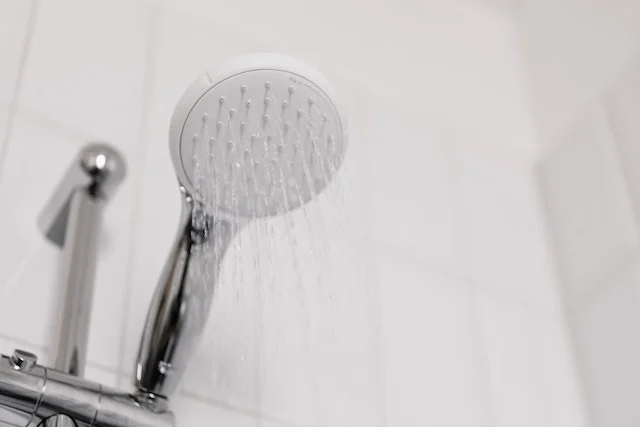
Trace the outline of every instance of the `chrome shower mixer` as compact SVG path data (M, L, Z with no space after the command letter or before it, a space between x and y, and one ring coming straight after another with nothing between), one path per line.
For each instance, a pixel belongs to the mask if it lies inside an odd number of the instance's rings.
M113 389L83 378L97 251L97 238L103 209L125 176L125 161L110 145L97 143L87 145L78 155L39 218L39 224L46 237L63 250L61 284L63 288L50 368L37 363L36 355L20 350L0 358L0 423L16 426L54 426L159 427L176 425L169 406L205 326L225 251L239 230L251 220L285 214L307 203L327 186L341 165L347 145L346 123L331 87L319 72L296 60L275 54L254 54L237 58L204 74L190 85L178 103L171 121L169 143L182 203L182 211L177 234L150 305L135 365L134 392L129 393Z

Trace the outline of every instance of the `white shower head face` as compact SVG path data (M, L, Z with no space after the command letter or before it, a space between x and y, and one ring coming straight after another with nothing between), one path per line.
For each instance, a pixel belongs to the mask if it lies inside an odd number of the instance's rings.
M326 81L318 72L304 64L284 56L261 54L237 58L220 69L206 73L189 87L176 109L172 120L170 141L172 156L180 182L192 196L204 202L208 211L247 219L282 214L305 204L326 187L342 163L346 147L346 123L340 113Z

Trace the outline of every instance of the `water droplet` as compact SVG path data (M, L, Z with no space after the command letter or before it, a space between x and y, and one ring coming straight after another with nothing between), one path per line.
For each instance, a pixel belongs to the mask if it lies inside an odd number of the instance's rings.
M271 86L271 83L268 81L266 81L264 85L266 90L269 90Z
M269 122L269 117L267 115L263 115L262 118L263 127L266 127Z
M241 93L244 94L246 91L246 86L244 85L243 84L240 88Z
M283 111L286 110L289 104L288 101L284 100L283 102L282 100L281 106L282 104L282 109Z
M290 128L290 124L287 122L286 121L283 125L284 134L286 135L289 132Z
M259 162L255 161L253 161L252 164L254 170L257 171L259 168Z
M247 100L245 104L247 110L249 110L250 109L252 105L252 101L251 100Z
M244 159L247 161L251 159L251 153L249 149L246 149L244 152Z
M223 105L225 101L225 98L222 96L220 96L218 101L219 103L219 105Z
M229 116L230 120L234 120L233 119L235 115L235 111L236 113L235 109L230 109L229 112Z
M193 135L192 139L192 143L193 141L194 143L198 141L199 137L198 134L194 134L196 135Z
M310 106L311 108L314 104L314 100L313 98L309 98L308 101L309 108Z
M246 123L245 122L241 122L240 126L240 130L241 134L243 134L245 130L246 126Z
M288 87L288 91L289 95L292 95L295 91L295 89L293 85L289 85Z
M208 119L208 115L206 112L204 115L203 113L202 120L204 122L206 122Z
M218 121L216 124L216 128L218 132L222 127L223 125L222 121Z
M250 139L250 143L252 148L254 147L257 140L257 135L253 134L255 135L251 135Z
M229 140L227 143L227 153L230 153L233 149L233 141Z
M212 145L216 143L216 141L215 137L210 137L209 141Z

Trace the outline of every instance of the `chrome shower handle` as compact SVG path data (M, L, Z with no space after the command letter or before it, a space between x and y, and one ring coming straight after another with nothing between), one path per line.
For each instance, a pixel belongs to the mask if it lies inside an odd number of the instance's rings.
M212 299L218 279L221 263L227 248L240 227L239 223L232 220L218 219L204 214L203 210L195 210L203 214L194 214L194 200L181 186L182 206L178 232L161 275L149 308L138 352L135 370L135 385L141 394L151 396L171 397L177 389L206 323Z

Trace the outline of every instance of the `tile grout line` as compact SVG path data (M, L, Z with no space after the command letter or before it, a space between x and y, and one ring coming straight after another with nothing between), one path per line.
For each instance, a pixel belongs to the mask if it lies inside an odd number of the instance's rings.
M370 283L371 291L370 311L373 325L372 326L374 339L370 346L375 359L374 364L378 370L372 374L377 378L377 384L373 385L377 388L378 409L379 423L380 427L387 427L389 423L388 395L387 380L388 373L385 341L382 296L379 269L377 264L371 268L365 270L364 276L366 281ZM358 248L358 252L367 253L366 246L366 242L360 241ZM375 250L369 250L369 259L377 259L378 255Z
M134 256L137 246L138 227L140 219L140 196L146 162L146 158L149 141L149 135L148 128L150 120L152 94L155 83L155 67L159 36L160 16L160 6L151 4L150 9L149 28L147 38L147 53L145 63L145 72L142 95L142 107L140 113L140 124L135 168L138 172L133 176L134 182L131 198L132 204L131 220L128 232L130 237L127 261L125 268L126 284L123 299L123 312L121 324L118 358L118 372L124 372L124 365L126 357L127 337L132 290ZM124 374L120 374L118 378L117 385L121 387ZM131 166L128 170L134 170Z
M49 352L49 348L46 345L38 344L2 333L0 333L0 339L8 341L18 346L28 347L43 353L43 354L47 354ZM98 369L105 372L116 375L122 375L122 373L116 368L93 361L87 360L86 366ZM0 349L1 354L5 349Z
M178 393L184 397L212 406L217 407L241 415L248 416L257 420L262 420L276 423L284 427L301 427L297 424L286 420L271 416L260 411L253 411L235 406L213 398L203 396L197 393L196 393L183 390Z
M477 388L480 395L482 408L488 426L496 426L496 417L493 399L491 391L490 364L484 331L482 327L481 314L479 302L480 298L480 292L471 280L471 254L469 242L469 231L464 218L465 206L465 192L461 177L461 169L456 153L458 147L453 135L447 133L447 155L451 171L449 175L451 192L452 196L450 201L454 217L454 237L457 241L457 248L461 261L463 272L463 284L467 291L466 306L472 336L474 355L473 363L476 373Z
M388 372L384 328L383 305L382 300L381 283L378 262L373 269L365 269L365 279L371 281L371 306L370 311L375 322L374 331L373 353L376 360L373 364L377 365L378 371L373 374L377 376L377 399L379 399L379 426L388 427L389 422ZM369 150L363 150L360 160L360 173L364 175L363 190L366 195L364 199L365 206L362 220L366 228L373 230L372 209L373 192L372 183L372 165ZM354 81L348 83L349 87L357 87L358 101L355 106L358 110L359 119L361 126L359 133L361 138L366 141L370 141L372 131L369 125L374 118L373 108L369 105L370 93ZM363 239L358 239L358 251L368 253L369 259L374 260L378 259L378 251L373 248L367 249L368 243Z
M610 107L605 103L605 99L601 98L598 106L599 114L603 118L607 133L610 136L611 148L614 154L616 166L622 177L625 195L634 221L634 230L636 237L640 236L640 213L635 208L633 201L632 181L628 169L624 163L622 158L622 154L618 142L621 139L619 133L614 126L613 112L612 112Z
M393 259L409 265L417 271L442 279L462 289L467 289L469 283L474 282L474 288L479 295L484 295L493 299L514 304L525 309L538 310L544 310L548 309L545 305L528 301L519 294L503 289L504 287L498 284L474 279L469 271L460 272L453 267L433 261L419 258L405 251L400 246L389 244L382 244L366 236L355 236L373 246L375 252L380 253L381 251L396 254Z
M560 325L568 342L568 350L570 361L571 377L577 384L579 404L587 427L595 427L595 418L589 396L585 371L584 361L580 354L576 329L574 324L575 318L572 311L567 290L564 287L563 273L557 255L557 249L550 222L550 211L545 182L541 170L545 159L540 159L534 171L536 190L536 204L542 223L546 246L550 255L550 262L556 282L554 288L559 307Z
M7 121L2 143L0 146L0 182L2 179L5 159L9 144L9 140L12 132L14 119L18 110L18 103L23 84L25 71L27 66L28 59L34 35L38 12L40 7L40 0L31 0L28 18L25 31L18 69L18 73L14 83L15 85L11 101L8 108Z
M623 285L615 280L624 274L628 273L634 266L639 259L640 251L636 249L631 251L625 251L619 254L611 264L604 274L600 275L594 280L588 282L585 290L576 295L575 300L569 302L569 308L573 311L579 311L584 308L589 306L600 296Z

